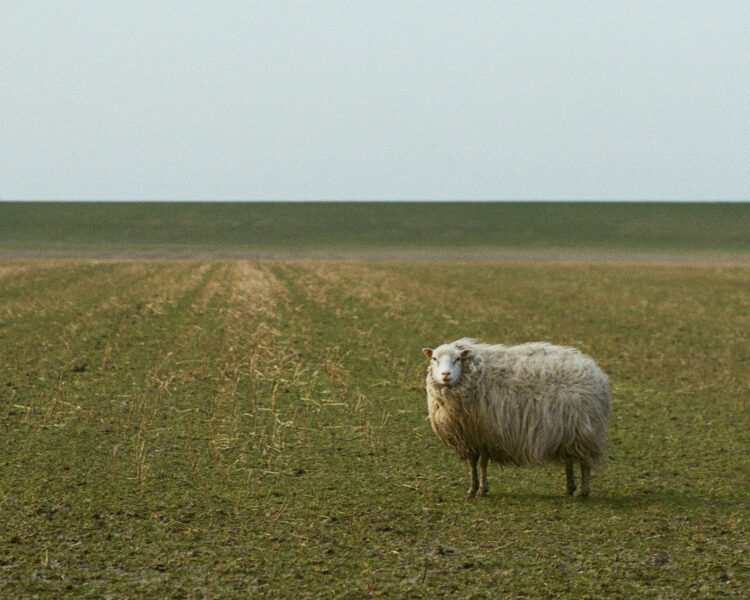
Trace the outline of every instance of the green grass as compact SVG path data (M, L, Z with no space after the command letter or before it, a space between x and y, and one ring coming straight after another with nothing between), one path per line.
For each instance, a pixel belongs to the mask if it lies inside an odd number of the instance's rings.
M11 598L393 597L398 598L746 598L750 589L750 465L749 460L750 268L746 266L336 261L130 261L0 260L0 267L0 596ZM614 394L604 465L596 471L590 499L566 497L563 468L490 469L490 495L482 499L465 500L468 470L435 438L426 419L423 348L466 335L510 343L539 339L575 345L593 356L610 375Z
M0 207L0 250L35 252L179 252L183 253L302 252L484 252L488 251L694 253L750 254L750 203L322 203L37 203L1 202Z

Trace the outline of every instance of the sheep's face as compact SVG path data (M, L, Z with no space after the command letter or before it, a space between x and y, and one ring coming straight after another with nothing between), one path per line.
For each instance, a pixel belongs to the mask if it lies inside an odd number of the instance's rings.
M460 379L462 368L462 360L467 358L471 355L471 351L467 349L462 350L452 345L442 345L434 350L427 348L423 349L424 354L430 359L430 372L433 379L437 384L441 385L452 386Z

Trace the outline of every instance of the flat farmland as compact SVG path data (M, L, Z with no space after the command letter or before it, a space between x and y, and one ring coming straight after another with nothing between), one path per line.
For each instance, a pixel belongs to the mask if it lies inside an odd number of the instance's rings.
M750 256L750 203L484 202L234 202L0 202L0 255L139 256L231 256L335 254L361 254L402 257L426 255L454 255L484 256L535 253L547 258L565 254L629 254L692 255L698 257L727 256L735 259Z
M245 598L249 597L352 598L747 598L750 591L750 343L750 264L686 264L312 260L132 260L4 259L0 265L0 596L10 598ZM423 348L466 336L510 344L539 339L578 347L595 358L610 377L614 393L604 463L595 471L591 498L567 497L562 467L491 469L488 497L466 500L467 469L438 441L426 419Z

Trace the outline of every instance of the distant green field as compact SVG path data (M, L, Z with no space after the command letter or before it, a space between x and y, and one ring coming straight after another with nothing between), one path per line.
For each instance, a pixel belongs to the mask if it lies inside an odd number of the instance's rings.
M133 252L156 251L172 253L212 252L216 253L291 252L497 252L501 251L708 254L750 254L750 203L303 203L31 203L1 202L0 207L0 250L32 252Z
M9 260L0 263L0 598L481 598L670 600L750 597L750 379L750 265L317 260ZM424 348L468 335L507 344L540 339L577 346L594 357L609 375L613 391L604 462L595 472L590 499L566 496L564 468L491 468L488 497L465 499L468 470L434 435L426 418Z

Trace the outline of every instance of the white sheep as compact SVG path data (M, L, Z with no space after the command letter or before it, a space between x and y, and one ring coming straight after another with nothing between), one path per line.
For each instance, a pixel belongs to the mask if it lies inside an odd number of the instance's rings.
M591 469L601 456L610 400L609 379L592 359L574 348L557 346L544 342L536 342L513 346L481 344L472 339L466 338L433 349L424 348L423 352L431 360L426 380L427 400L431 425L438 437L462 459L470 461L471 485L466 496L486 495L488 489L486 470L489 459L501 464L536 465L556 461L565 463L568 495L576 490L573 460L580 462L582 481L581 496L589 496Z

